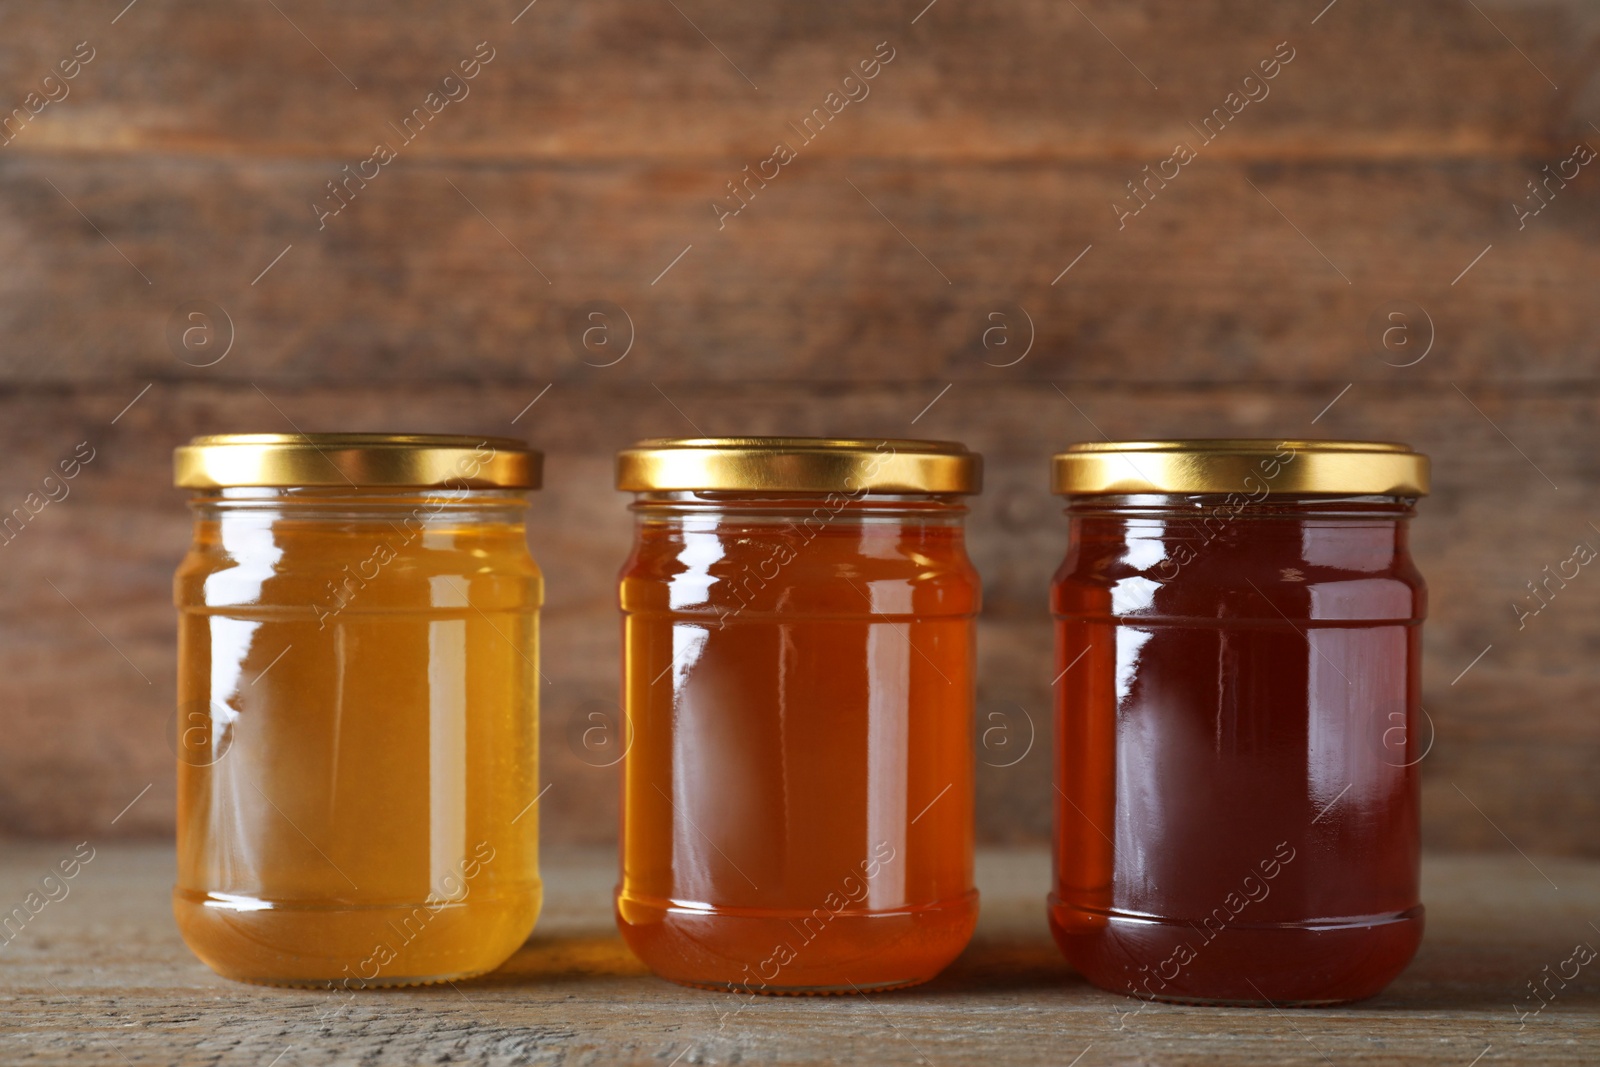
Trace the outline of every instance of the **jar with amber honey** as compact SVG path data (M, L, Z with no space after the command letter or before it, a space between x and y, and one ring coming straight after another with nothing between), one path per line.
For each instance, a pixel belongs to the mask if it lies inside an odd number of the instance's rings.
M1054 457L1054 490L1067 498L1068 547L1051 592L1057 659L1055 888L1050 901L1050 925L1066 958L1095 985L1135 997L1192 1003L1314 1005L1357 1000L1378 993L1407 966L1420 942L1418 764L1432 742L1419 705L1421 633L1427 592L1407 547L1413 505L1428 489L1428 459L1403 445L1348 441L1194 440L1080 444Z
M173 906L182 937L201 960L226 977L261 983L359 988L447 981L492 970L524 943L542 904L537 865L537 623L543 579L527 548L524 523L529 491L539 486L542 458L520 441L495 438L359 434L204 436L175 451L176 483L192 491L194 541L175 578L179 616L177 876Z
M636 537L620 577L624 656L623 691L629 736L622 783L622 877L616 896L617 923L627 944L658 975L688 985L747 993L850 993L916 984L937 975L967 944L978 913L973 878L974 623L980 604L980 583L964 547L962 498L979 490L980 459L960 445L928 441L735 438L645 441L618 456L617 487L635 493Z

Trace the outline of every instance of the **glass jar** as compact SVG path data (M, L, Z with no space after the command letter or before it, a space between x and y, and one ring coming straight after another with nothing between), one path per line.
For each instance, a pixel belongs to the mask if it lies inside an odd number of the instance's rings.
M1197 440L1080 444L1055 457L1054 489L1068 498L1069 546L1052 588L1057 679L1055 888L1050 900L1050 926L1069 961L1096 986L1142 998L1197 1003L1311 1005L1354 1000L1376 994L1408 964L1420 942L1418 764L1432 740L1420 726L1420 627L1426 611L1426 588L1407 550L1413 502L1427 491L1428 459L1403 445L1329 441Z
M980 458L956 443L789 438L649 440L619 455L617 488L635 492L636 541L619 578L624 650L623 691L631 737L622 782L622 879L615 898L618 924L628 946L658 975L688 985L747 993L836 993L901 987L930 979L963 951L976 922L977 894L973 884L974 630L981 588L964 546L962 496L979 490Z
M542 904L537 865L537 622L543 579L527 549L524 522L528 490L539 487L541 456L519 441L495 438L356 434L263 435L204 436L175 451L176 483L193 491L194 541L174 580L179 617L176 919L185 942L205 963L224 976L253 982L357 988L447 981L492 970L524 943Z

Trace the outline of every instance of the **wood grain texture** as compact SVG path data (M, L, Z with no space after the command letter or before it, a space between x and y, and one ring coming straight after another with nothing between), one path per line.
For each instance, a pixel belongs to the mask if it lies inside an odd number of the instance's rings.
M641 381L989 381L1012 378L1171 382L1482 377L1595 386L1600 327L1586 309L1600 265L1600 176L1585 172L1521 232L1511 207L1536 167L1515 161L1396 167L1195 162L1120 230L1111 205L1136 169L1124 164L1017 166L797 163L720 230L711 203L734 168L718 166L522 168L413 167L382 173L319 233L308 206L325 179L316 165L141 159L0 161L0 248L9 248L0 297L11 310L0 379L27 386L157 378L264 383L586 379L610 356L575 345L570 324L591 301L609 301L627 312L611 326L635 345L611 376ZM197 369L180 362L166 336L177 307L198 298L224 309L236 344L221 363ZM1373 347L1368 327L1383 305L1403 298L1425 309L1412 329L1435 340L1424 361L1404 368L1413 355Z
M649 975L617 938L609 910L616 862L613 852L556 850L545 859L546 908L532 939L497 973L450 987L340 994L244 986L217 977L187 953L168 911L173 857L168 848L100 845L65 899L50 904L5 948L0 1029L8 1064L141 1064L337 1064L803 1064L821 1063L1063 1065L1082 1053L1082 1064L1242 1065L1333 1062L1464 1066L1483 1054L1483 1063L1558 1065L1591 1063L1600 1037L1600 980L1584 969L1540 1012L1520 1021L1512 1006L1536 1007L1525 985L1599 937L1588 925L1600 890L1600 866L1539 856L1537 867L1562 887L1557 891L1521 856L1429 857L1423 869L1429 931L1415 962L1384 994L1361 1004L1330 1010L1219 1009L1150 1004L1097 991L1068 969L1051 940L1043 917L1049 858L1042 850L981 852L978 869L983 912L972 945L943 975L919 989L864 997L744 999L678 987ZM10 849L0 869L0 900L20 899L72 845Z
M210 299L230 314L239 349L204 378L348 381L584 374L566 327L574 309L603 298L629 310L651 374L674 379L858 381L983 375L989 312L1017 304L1035 319L1037 356L1017 372L1119 381L1385 375L1365 336L1369 317L1385 300L1416 300L1435 318L1439 351L1418 373L1592 381L1596 327L1580 310L1595 272L1598 179L1582 170L1523 228L1512 204L1588 137L1600 17L1579 0L1552 0L1482 11L1462 0L1393 6L1342 0L1313 26L1300 4L944 5L910 26L911 11L787 3L749 13L733 6L610 3L529 8L514 27L506 4L350 6L334 14L295 4L224 9L198 3L144 4L112 26L89 4L20 10L4 66L22 93L84 34L100 43L97 58L0 153L0 305L11 309L0 377L20 384L189 373L167 350L167 319L182 300ZM805 145L790 130L884 36L906 42L866 96ZM467 97L443 109L409 145L390 130L483 35L502 45ZM1297 57L1208 145L1191 129L1285 38ZM800 153L724 227L711 206L784 138ZM1113 206L1182 140L1200 155L1123 227ZM321 229L313 205L381 139L399 144L397 160L343 191L350 202ZM1497 246L1460 285L1450 283L1489 244ZM1095 249L1060 283L1060 272L1089 244Z
M49 109L17 145L36 152L343 158L362 154L483 40L496 56L415 148L420 157L516 162L744 159L813 107L884 40L897 52L864 101L816 146L820 153L939 161L1139 158L1164 153L1284 40L1296 53L1266 102L1217 149L1243 157L1373 159L1503 156L1541 150L1585 129L1597 15L1584 0L1483 4L1435 0L1396 6L1377 0L1344 0L1313 23L1322 4L1168 0L944 4L925 11L926 0L873 5L786 0L753 8L705 0L669 5L607 0L526 7L526 0L465 0L446 9L420 1L361 0L331 9L303 0L221 7L198 0L146 3L118 19L90 0L49 5L6 4L8 39L0 56L19 97L80 39L99 51L58 111Z
M215 5L193 0L142 0L130 7L0 2L0 117L13 116L0 157L0 503L8 513L81 441L98 450L73 489L0 550L0 835L171 831L172 569L188 537L181 495L168 487L170 448L195 433L262 429L524 432L549 453L549 485L533 510L532 543L550 574L543 735L550 840L603 841L615 833L615 772L584 765L566 739L581 710L616 700L614 578L630 537L622 500L609 491L611 451L648 434L779 432L942 436L966 440L988 457L988 486L971 517L972 550L986 581L979 721L1035 742L1021 762L980 750L979 832L988 841L1039 841L1049 830L1050 648L1043 589L1064 547L1044 463L1065 442L1101 436L1322 434L1406 439L1435 455L1439 484L1415 528L1418 556L1433 588L1424 695L1438 738L1423 767L1431 845L1600 854L1600 722L1591 713L1600 660L1598 592L1578 581L1522 630L1511 607L1531 579L1594 533L1600 330L1591 308L1600 265L1600 176L1587 164L1521 226L1514 205L1582 140L1600 146L1600 12L1585 0L1246 3L1242 0L898 4L473 0ZM1126 192L1287 40L1295 58L1134 216ZM895 58L809 142L791 129L885 40ZM409 142L390 129L486 40L494 58ZM791 137L799 154L721 226L712 202ZM386 138L399 153L320 226L311 204ZM63 98L19 120L14 111L82 41L95 51ZM1406 348L1374 344L1394 302L1408 300ZM204 347L175 344L192 301L209 302ZM574 339L606 301L605 347Z

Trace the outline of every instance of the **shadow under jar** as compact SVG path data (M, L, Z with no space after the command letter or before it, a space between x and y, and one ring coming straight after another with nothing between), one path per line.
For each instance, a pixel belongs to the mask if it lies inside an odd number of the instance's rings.
M1415 499L1427 492L1428 459L1402 445L1329 441L1195 440L1080 444L1055 457L1054 490L1066 496L1070 544L1050 594L1056 634L1057 685L1055 886L1049 908L1052 931L1068 960L1096 986L1137 997L1191 1003L1314 1005L1356 1000L1378 993L1407 965L1420 943L1418 764L1432 740L1420 717L1420 627L1426 612L1426 588L1409 555L1407 526Z
M616 895L617 922L628 945L658 975L688 985L753 993L849 993L911 985L931 979L963 950L973 931L974 623L980 604L979 579L964 549L962 496L979 489L980 459L960 445L917 441L747 438L646 441L618 456L618 488L635 492L636 544L620 575L626 716L631 730L622 783L622 879Z
M516 440L363 434L205 436L176 451L176 484L193 490L194 541L174 580L179 613L177 878L173 907L185 943L223 976L260 983L355 988L444 982L492 970L513 953L531 932L542 903L537 861L537 622L543 579L525 544L526 491L539 486L540 456Z

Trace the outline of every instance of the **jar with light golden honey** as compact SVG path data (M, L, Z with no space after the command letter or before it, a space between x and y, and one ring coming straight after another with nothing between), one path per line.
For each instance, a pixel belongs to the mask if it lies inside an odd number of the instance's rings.
M537 626L543 579L527 548L524 521L529 491L539 486L542 458L520 441L495 438L361 434L204 436L175 451L176 484L192 491L194 541L175 578L179 614L176 920L186 944L218 974L248 982L357 988L442 982L492 970L512 954L531 932L542 903L537 861Z
M636 538L620 577L624 656L623 689L629 736L622 785L622 878L615 897L618 925L627 944L658 975L688 985L747 993L852 993L916 984L933 977L962 951L973 931L974 629L981 589L963 541L964 497L980 490L980 458L957 444L924 441L741 438L645 441L618 456L617 487L635 493Z
M1409 519L1428 486L1428 459L1403 445L1356 441L1192 440L1079 444L1054 457L1054 489L1067 498L1067 552L1050 593L1056 633L1056 876L1049 917L1057 941L1072 965L1097 986L1143 999L1221 1004L1318 1005L1361 999L1381 991L1409 962L1420 943L1418 764L1432 741L1420 710L1422 627L1427 590L1409 552Z

